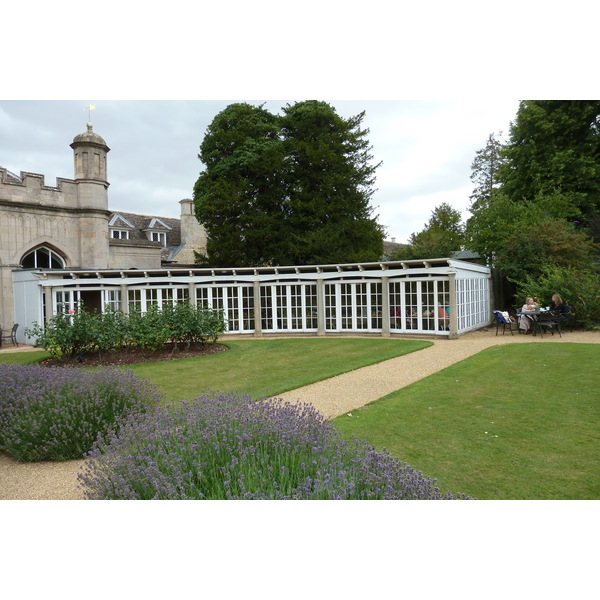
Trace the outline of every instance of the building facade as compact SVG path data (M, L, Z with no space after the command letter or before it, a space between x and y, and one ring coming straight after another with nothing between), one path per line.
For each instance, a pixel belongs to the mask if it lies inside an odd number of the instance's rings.
M0 167L0 324L4 330L19 322L18 342L33 343L24 331L35 323L45 323L59 312L76 310L81 302L87 309L101 311L110 306L126 313L133 309L147 310L149 306L188 302L224 311L228 333L256 336L287 333L318 335L360 333L377 335L414 334L453 337L490 324L490 269L473 263L450 258L357 264L216 269L195 267L194 252L206 253L206 234L194 216L192 199L182 199L180 219L108 211L107 155L110 149L89 123L86 132L75 137L73 144L75 179L58 179L55 187L46 186L42 175L22 172L19 177Z
M92 125L88 123L87 131L75 137L71 145L74 161L74 179L57 178L56 186L47 186L43 175L23 172L18 176L0 166L0 326L6 330L16 321L13 273L21 270L40 269L103 269L158 268L168 264L194 265L194 252L206 252L206 235L193 214L192 199L181 199L181 219L173 219L155 216L110 212L108 198L107 155L110 150L103 138L94 132Z
M308 334L317 335L358 333L388 336L395 334L420 334L452 338L490 323L490 276L488 267L451 259L433 260L336 265L248 268L232 269L188 268L81 270L22 270L14 273L17 318L23 323L43 322L59 312L77 310L79 303L103 310L109 306L127 313L134 309L144 312L151 306L187 302L224 311L227 333L260 336L271 334Z

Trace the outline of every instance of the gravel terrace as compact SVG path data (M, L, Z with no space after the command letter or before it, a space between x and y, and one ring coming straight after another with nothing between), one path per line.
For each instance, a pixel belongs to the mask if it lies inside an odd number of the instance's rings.
M372 366L366 367L279 395L278 397L291 402L299 401L313 404L325 417L333 417L346 413L473 355L490 346L511 343L600 343L600 331L564 332L562 338L546 334L542 337L507 333L495 335L495 326L464 335L456 340L434 339L432 346L405 356L394 358ZM84 461L19 463L0 453L0 500L74 500L83 499L76 477ZM0 352L9 352L15 349L8 347Z

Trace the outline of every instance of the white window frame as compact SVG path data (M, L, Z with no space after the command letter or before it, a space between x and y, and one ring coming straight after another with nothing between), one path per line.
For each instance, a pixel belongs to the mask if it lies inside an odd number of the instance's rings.
M150 241L156 242L160 243L162 247L166 247L167 243L166 236L166 232L150 231L149 233L149 237Z
M130 239L129 232L129 230L123 229L111 229L111 239Z

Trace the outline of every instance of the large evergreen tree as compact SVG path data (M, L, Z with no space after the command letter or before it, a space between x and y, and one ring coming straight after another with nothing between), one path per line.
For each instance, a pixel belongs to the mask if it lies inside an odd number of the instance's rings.
M292 263L307 264L372 261L380 260L383 252L383 230L372 216L370 204L377 165L371 164L370 147L367 138L368 130L360 129L365 112L345 120L326 102L306 101L286 106L281 125L287 163L286 169L288 208L287 218L290 225L289 252L288 258Z
M207 256L201 257L201 262L217 266L255 266L269 263L278 252L286 234L281 217L284 200L284 190L282 172L284 162L277 118L264 108L241 103L230 105L214 118L208 129L201 145L199 157L206 167L195 184L194 196L196 215L207 231Z
M472 169L471 180L476 185L471 196L471 211L475 211L489 206L491 202L493 194L497 191L500 186L499 177L501 166L505 164L506 160L502 153L503 147L502 143L496 138L494 134L490 134L485 147L477 151L471 167Z
M585 221L600 211L600 101L561 100L520 101L518 113L510 129L510 139L504 151L505 162L500 171L500 179L504 193L515 202L521 203L534 202L544 207L546 212L556 218Z
M377 261L383 253L383 229L372 216L370 204L376 166L371 164L370 146L366 138L368 131L359 129L365 113L346 119L341 117L325 102L307 101L285 107L281 116L273 115L263 108L244 104L233 104L217 115L209 127L201 146L200 158L206 167L195 184L194 195L197 217L207 230L207 256L201 257L202 263L216 266L247 266Z

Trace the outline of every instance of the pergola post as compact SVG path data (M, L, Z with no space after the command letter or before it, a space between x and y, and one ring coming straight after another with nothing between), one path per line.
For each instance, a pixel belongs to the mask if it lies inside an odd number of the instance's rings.
M450 329L449 334L449 339L458 339L458 313L457 306L458 308L456 289L456 273L448 273L449 283L449 300L450 314L449 325Z
M325 336L325 313L324 290L324 283L323 279L318 279L316 283L317 283L317 336Z
M389 277L381 277L382 287L382 337L390 337L390 314L389 291Z
M49 286L43 286L43 291L45 307L44 324L48 323L54 315L53 305L52 298L52 288Z
M129 314L128 290L128 286L125 284L120 284L120 298L119 307L120 311L124 314Z
M195 286L194 282L189 282L188 285L188 299L189 303L192 307L196 305L195 290Z
M262 337L261 311L260 292L260 281L253 281L254 299L254 337Z

